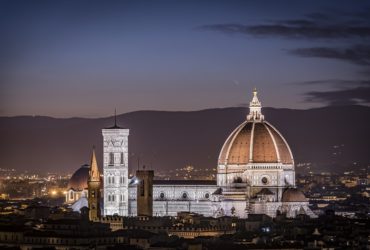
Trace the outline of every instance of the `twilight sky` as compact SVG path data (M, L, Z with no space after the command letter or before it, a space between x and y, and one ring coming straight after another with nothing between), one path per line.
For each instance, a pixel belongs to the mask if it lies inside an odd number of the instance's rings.
M370 2L362 1L174 1L34 1L0 0L0 116L31 115L45 115L59 117L98 117L111 115L116 106L118 113L147 109L164 110L193 110L244 105L250 100L252 87L257 87L264 106L295 108L307 108L329 105L370 104Z

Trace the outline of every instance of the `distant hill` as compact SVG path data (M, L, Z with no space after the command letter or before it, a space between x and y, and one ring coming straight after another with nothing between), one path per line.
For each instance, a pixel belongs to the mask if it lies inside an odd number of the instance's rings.
M122 126L130 129L129 143L130 159L130 168L136 168L138 154L140 157L140 165L146 165L160 170L179 168L188 164L204 168L216 167L218 155L225 139L232 130L245 119L247 108L224 108L187 112L142 111L123 114L117 117L118 123ZM101 129L113 124L113 117L106 118L90 119L79 118L59 119L45 117L21 116L23 117L0 117L0 168L13 168L21 170L34 170L56 172L72 172L84 163L89 162L92 145L96 145L101 168L102 150L102 142ZM333 164L346 168L353 168L353 162L369 164L370 157L370 107L358 106L341 106L302 110L264 108L263 112L267 120L271 123L284 135L292 149L296 162L312 162L325 170L329 170Z

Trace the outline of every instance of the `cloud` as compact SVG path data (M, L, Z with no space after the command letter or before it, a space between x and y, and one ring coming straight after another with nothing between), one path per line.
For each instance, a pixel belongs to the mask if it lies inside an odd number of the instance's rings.
M322 80L315 80L299 82L298 82L294 84L305 85L320 85L325 84L330 85L335 87L339 87L358 86L365 86L369 85L370 87L370 80L365 80L361 79L357 80L353 80L333 79L324 79Z
M357 104L370 105L370 86L365 86L363 87L357 87L353 88L336 90L322 91L313 91L305 93L305 102L312 102L325 103L331 106L344 105L352 105Z
M312 12L314 13L310 13L306 15L307 18L317 21L326 21L330 19L329 16L329 15L318 12Z
M351 85L370 85L370 80L351 80L333 79L326 79L322 80L307 81L296 83L299 84L305 85L324 84L328 84L336 86Z
M203 30L217 31L228 34L242 34L257 37L279 37L291 39L318 39L333 40L333 42L344 41L349 41L345 39L352 39L351 44L359 44L347 48L323 47L299 48L288 50L290 54L302 57L312 57L334 59L345 61L359 65L370 65L370 45L366 45L370 43L370 8L358 12L332 11L325 13L318 12L308 14L299 19L274 20L266 24L248 25L235 23L225 24L220 24L204 25L197 28Z
M302 48L294 49L287 51L291 54L302 57L312 57L325 58L341 60L349 62L360 65L370 65L370 45L356 45L348 48L332 48L324 47Z
M367 9L358 13L342 13L335 16L323 13L312 13L307 15L301 19L291 19L274 21L266 24L249 25L234 23L220 24L204 25L197 28L203 30L217 31L229 34L239 34L250 35L258 37L280 37L293 39L327 39L350 38L370 38L370 10ZM337 16L341 16L342 20L338 20Z
M252 35L258 37L275 37L292 38L325 39L348 38L358 37L359 38L370 38L370 26L348 26L338 25L322 26L312 22L301 20L288 20L283 22L284 23L279 22L269 25L250 25L236 24L223 24L205 25L198 27L201 30L217 31L229 34L236 34L236 33L248 35Z
M370 68L367 68L363 70L360 70L358 73L364 76L369 77L370 77Z
M370 9L364 9L359 12L332 11L311 13L297 19L276 20L258 24L252 25L236 23L231 23L204 25L197 28L201 30L221 32L229 35L238 34L260 38L269 37L273 37L291 39L322 40L330 40L330 42L345 42L345 44L352 44L352 46L342 47L328 46L303 48L299 48L287 50L289 54L301 57L326 58L348 62L357 65L366 66L361 73L366 79L345 80L341 79L331 79L308 81L297 83L303 85L308 85L323 84L330 85L331 89L324 91L311 91L304 93L305 102L311 102L324 103L328 105L342 105L361 104L370 105L370 80L368 80L369 71L367 66L370 65L370 47L369 43L370 33Z
M364 79L353 80L335 79L325 79L321 80L315 80L299 82L293 84L306 85L328 85L335 89L324 91L311 91L304 93L304 101L306 102L323 103L330 106L339 105L353 105L357 104L366 105L370 105L370 80Z

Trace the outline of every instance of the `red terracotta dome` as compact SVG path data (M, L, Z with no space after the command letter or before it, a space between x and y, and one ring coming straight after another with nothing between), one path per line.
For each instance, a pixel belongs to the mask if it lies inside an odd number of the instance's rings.
M228 137L223 146L219 156L219 164L233 164L264 163L271 163L294 164L293 157L289 146L283 136L268 122L264 121L264 117L261 112L261 104L258 100L256 91L254 91L254 96L250 105L250 113L247 117L247 120L237 127Z
M88 186L87 182L88 182L90 166L86 164L86 165L81 166L71 177L68 184L67 189L72 189L76 191L81 191L88 188Z

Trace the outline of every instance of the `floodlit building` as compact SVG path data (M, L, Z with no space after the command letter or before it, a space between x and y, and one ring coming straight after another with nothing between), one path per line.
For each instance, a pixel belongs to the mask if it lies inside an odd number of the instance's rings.
M179 212L191 212L213 217L228 216L236 216L242 218L247 218L249 214L264 214L274 217L279 213L285 213L289 217L294 217L299 214L305 214L316 217L308 207L308 202L303 193L295 188L295 170L293 154L286 140L276 128L266 121L262 111L262 106L258 97L255 89L249 106L250 110L245 121L241 124L229 135L220 151L217 170L217 181L187 180L152 180L153 187L151 200L153 216L175 216ZM103 181L104 185L103 191L104 195L103 215L137 216L138 210L137 206L139 197L137 185L141 181L139 176L128 179L128 143L129 129L119 127L116 122L113 127L103 129L104 177ZM67 193L66 201L70 203L71 189ZM73 176L80 176L81 168ZM80 178L86 181L89 176Z

